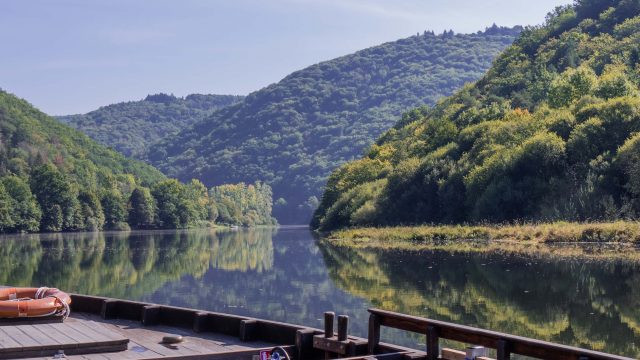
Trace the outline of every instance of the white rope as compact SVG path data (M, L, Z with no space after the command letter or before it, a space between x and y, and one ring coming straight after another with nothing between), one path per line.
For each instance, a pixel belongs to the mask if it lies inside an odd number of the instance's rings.
M35 298L40 299L47 297L51 297L55 299L61 303L63 307L62 311L57 309L48 314L43 316L55 315L53 314L64 316L62 317L66 320L70 314L70 308L68 304L64 301L58 297L54 295L46 295L49 290L57 291L59 289L45 287L41 287L36 291Z
M63 305L63 309L61 310L54 311L55 314L63 316L63 319L66 320L70 314L71 312L69 304L58 297L54 295L50 295L47 297L51 297L54 298L60 302Z
M50 288L46 287L39 287L35 294L35 299L41 299L45 297L45 295Z

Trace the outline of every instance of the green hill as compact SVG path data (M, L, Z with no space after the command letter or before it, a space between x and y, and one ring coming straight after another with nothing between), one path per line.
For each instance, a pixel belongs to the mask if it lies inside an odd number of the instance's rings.
M57 119L85 133L98 142L113 148L127 156L138 158L145 153L149 145L168 135L172 135L210 115L215 111L238 102L242 100L243 96L221 95L210 95L192 94L182 98L160 93L147 96L144 100L119 103L106 106L82 115L57 116Z
M468 82L478 79L501 51L513 41L520 28L508 29L495 26L482 33L454 35L452 31L439 35L429 32L377 46L346 56L317 64L291 74L279 82L249 95L241 103L224 109L174 136L170 136L151 148L147 158L166 174L182 179L197 178L208 185L259 180L272 185L275 199L274 214L282 224L306 223L310 218L329 174L341 164L358 156L383 132L393 125L404 111L423 104L434 104L441 96L450 94Z
M59 122L34 108L27 102L0 90L0 232L76 231L110 229L145 228L182 228L216 221L219 213L224 212L221 221L250 225L271 223L271 189L265 184L227 186L223 203L209 196L209 190L196 179L184 184L166 177L152 166L126 157L93 141L87 136ZM220 190L215 188L211 192L217 196Z
M640 3L636 0L581 0L570 6L555 8L544 25L525 29L513 45L506 50L482 79L440 102L431 109L422 108L410 112L392 129L384 134L362 159L347 164L332 174L312 225L325 230L349 226L442 223L571 220L591 220L627 218L637 219L640 211L640 100L638 89L640 82Z

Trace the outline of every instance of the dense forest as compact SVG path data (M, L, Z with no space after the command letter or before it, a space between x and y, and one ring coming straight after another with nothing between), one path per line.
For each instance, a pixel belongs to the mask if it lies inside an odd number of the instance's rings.
M200 181L192 180L186 184L167 178L156 169L139 161L127 159L122 155L97 143L78 131L74 130L39 111L26 102L4 91L0 91L0 232L45 232L141 228L185 228L210 223L217 220L217 207L208 190ZM270 190L267 185L261 185L261 197L256 196L254 192L243 193L244 187L237 196L245 201L242 206L255 209L262 215L271 209ZM272 224L270 216L265 224ZM263 220L256 217L254 224Z
M210 95L192 94L183 98L166 94L160 94L148 95L144 100L118 103L106 106L82 115L57 116L57 119L83 132L98 142L111 147L129 157L139 158L145 154L149 145L168 135L173 135L185 128L207 117L215 111L238 102L242 100L243 96L221 95Z
M271 216L273 203L272 198L272 190L269 185L256 181L256 183L247 185L243 183L222 185L211 188L210 195L215 205L215 211L217 211L217 222L225 224L241 224L246 226L265 225L274 225L278 222Z
M640 100L638 89L640 82L640 2L633 0L580 0L571 5L557 8L549 14L544 25L526 28L512 46L503 53L484 77L431 108L421 108L408 112L399 123L380 138L362 159L346 164L331 175L312 225L323 230L352 226L432 223L499 222L524 221L637 219L640 213Z
M249 95L240 103L223 109L174 136L170 136L152 147L148 154L148 160L169 176L184 180L196 177L208 186L227 183L263 181L273 187L275 201L274 214L280 223L307 223L318 203L318 198L329 174L341 164L357 157L380 135L395 123L403 112L423 104L433 105L440 97L451 94L468 82L475 81L488 69L496 55L512 42L521 29L493 26L485 31L472 34L454 34L451 30L439 35L429 32L377 46L343 57L314 65L291 74L279 82Z

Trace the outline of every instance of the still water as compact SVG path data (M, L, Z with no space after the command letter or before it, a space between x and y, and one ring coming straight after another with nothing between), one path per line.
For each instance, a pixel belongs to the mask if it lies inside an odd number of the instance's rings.
M582 258L532 257L521 255L452 253L439 251L411 252L343 249L319 243L307 229L283 228L231 231L198 230L155 232L56 234L7 236L0 238L0 284L16 286L55 286L67 291L203 309L289 322L322 328L321 315L329 309L351 317L350 333L366 337L368 315L366 309L372 306L417 315L636 357L640 357L640 263L632 260L586 260ZM397 343L422 349L424 339L399 332L386 332L382 336Z

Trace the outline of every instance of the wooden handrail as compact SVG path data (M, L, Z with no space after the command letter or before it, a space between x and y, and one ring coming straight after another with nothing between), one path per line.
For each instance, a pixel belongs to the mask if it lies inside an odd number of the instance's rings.
M380 340L380 327L383 326L412 332L427 335L427 359L434 360L438 358L438 344L440 338L497 349L497 360L505 360L510 358L510 354L518 354L542 359L557 360L627 360L631 358L594 351L523 337L461 325L377 309L369 309L370 314L369 327L369 354L375 354Z

